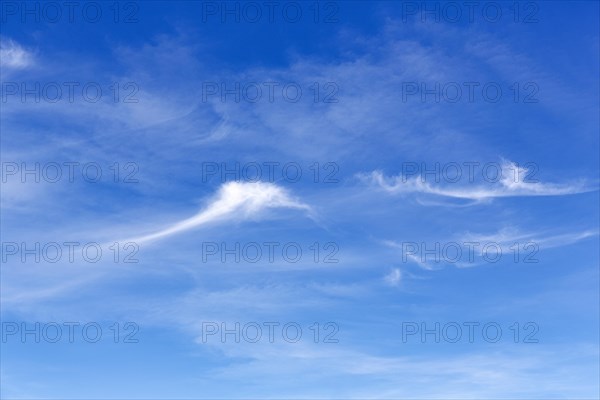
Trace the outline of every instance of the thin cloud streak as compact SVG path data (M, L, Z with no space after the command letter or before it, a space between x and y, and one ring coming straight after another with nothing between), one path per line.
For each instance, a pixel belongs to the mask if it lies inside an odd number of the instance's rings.
M595 191L599 189L587 186L583 181L561 184L533 182L526 182L518 177L526 176L528 170L510 162L503 162L502 167L502 178L486 187L484 186L451 188L447 187L437 187L425 181L420 177L408 178L400 176L385 177L381 171L374 171L369 174L359 174L358 178L372 185L379 187L392 194L402 194L419 193L466 200L472 200L474 204L496 198L509 197L544 196L560 196L577 194ZM429 205L425 201L424 205Z
M540 232L522 232L516 229L504 229L492 234L474 234L468 233L464 235L459 239L451 240L443 243L451 243L462 244L468 253L467 243L473 244L476 243L479 245L492 244L499 246L502 252L508 254L515 243L522 245L531 243L541 250L552 248L567 246L589 238L598 236L600 232L597 230L587 230L579 232L564 233L551 235L551 234ZM385 240L381 242L387 247L401 250L403 254L403 258L417 265L423 269L430 271L440 269L444 263L436 263L429 261L421 254L417 255L407 252L403 243L390 240ZM483 262L477 261L468 262L462 261L453 263L455 266L460 268L481 266ZM477 258L483 257L483 251L481 247L477 249Z

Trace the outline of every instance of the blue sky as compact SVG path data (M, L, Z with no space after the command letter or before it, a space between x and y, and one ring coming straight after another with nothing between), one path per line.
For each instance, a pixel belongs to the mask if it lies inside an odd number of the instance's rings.
M598 398L599 392L599 62L599 2L481 2L472 10L467 2L277 2L272 10L269 2L77 2L71 14L65 2L4 2L1 6L1 88L2 224L0 397L8 399L259 398ZM253 341L257 325L263 334Z

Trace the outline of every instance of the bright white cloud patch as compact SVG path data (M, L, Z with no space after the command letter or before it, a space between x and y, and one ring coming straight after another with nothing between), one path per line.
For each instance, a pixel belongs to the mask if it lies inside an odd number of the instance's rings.
M290 208L311 211L309 206L292 198L285 189L271 183L260 182L250 183L230 182L222 185L217 194L202 211L192 217L176 223L160 231L130 240L137 243L147 242L163 238L213 222L229 219L248 219L256 217L263 211L270 208Z
M0 38L0 65L4 68L21 69L25 69L33 64L33 57L32 53L28 51L16 42L10 39Z

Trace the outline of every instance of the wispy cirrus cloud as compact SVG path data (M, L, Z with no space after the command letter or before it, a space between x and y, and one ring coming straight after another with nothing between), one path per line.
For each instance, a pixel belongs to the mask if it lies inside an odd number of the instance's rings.
M525 254L535 255L539 250L567 246L599 235L599 230L589 229L575 232L557 233L544 231L532 232L526 232L514 227L500 229L492 233L464 233L450 240L438 241L434 244L430 243L404 242L385 240L381 243L390 248L401 250L403 260L413 263L426 270L433 270L441 268L445 264L451 263L458 267L473 267L482 265L486 256L486 246L492 246L492 252L498 251L502 254L513 254L516 247L527 250ZM471 255L449 263L448 257L442 256L441 248L448 246L460 247L462 253ZM430 254L433 248L437 249L437 254ZM436 258L441 259L436 262L431 259ZM426 249L430 249L429 254Z
M524 232L515 228L505 228L491 234L480 234L468 233L462 236L461 240L464 242L475 242L479 243L492 242L508 248L512 244L516 242L533 242L544 248L551 248L569 245L591 237L598 236L599 232L596 230L590 229L578 232L560 233L560 234L544 232Z
M13 40L4 37L0 37L0 66L3 68L18 70L27 68L33 65L34 60L33 53L25 48L21 45Z
M501 165L501 175L497 182L489 182L485 184L478 184L470 186L463 184L455 188L449 185L434 185L426 181L424 177L408 177L401 175L386 177L381 171L377 170L370 173L357 175L360 180L374 186L378 187L391 194L424 194L457 199L470 200L476 203L504 197L549 196L561 196L596 191L598 188L592 187L583 180L579 180L563 184L553 183L529 182L522 178L527 176L528 169L520 166L510 161L504 161Z
M311 207L294 198L283 188L271 183L259 182L248 183L240 182L229 182L223 184L216 195L203 210L194 216L176 223L159 231L129 240L136 243L145 243L154 241L195 228L214 222L230 219L250 219L254 218L267 209L278 208L287 208L303 210L310 213Z
M402 274L399 268L393 268L384 278L385 282L390 286L394 286L395 287L399 285L402 279Z

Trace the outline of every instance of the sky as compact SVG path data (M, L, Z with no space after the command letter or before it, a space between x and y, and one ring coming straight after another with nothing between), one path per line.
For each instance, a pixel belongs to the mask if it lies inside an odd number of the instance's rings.
M205 1L73 2L3 1L0 5L0 142L1 146L0 393L1 399L509 399L591 399L600 397L599 154L600 142L599 3L595 1L478 2L350 1Z

